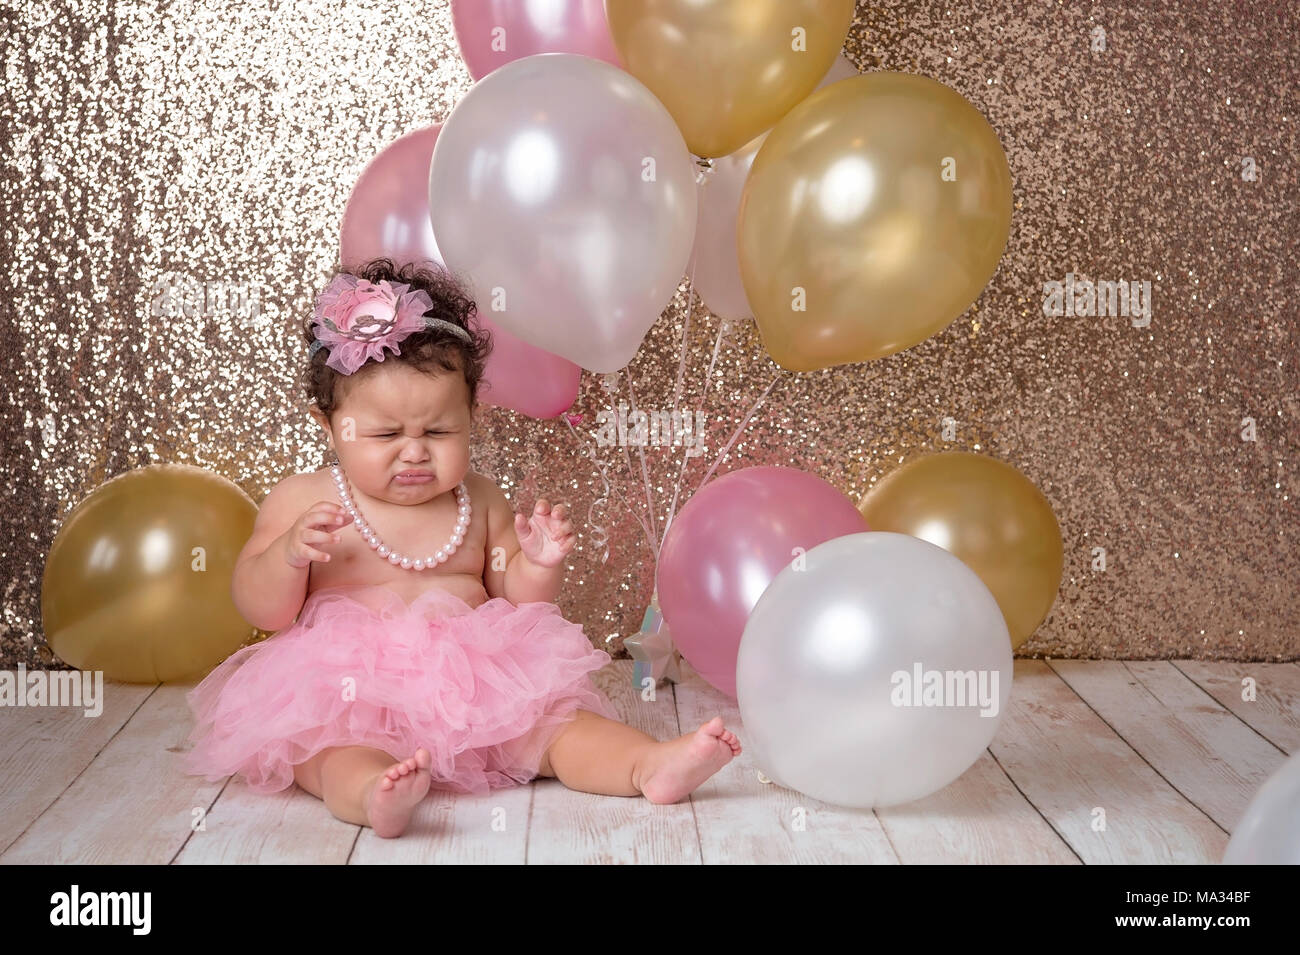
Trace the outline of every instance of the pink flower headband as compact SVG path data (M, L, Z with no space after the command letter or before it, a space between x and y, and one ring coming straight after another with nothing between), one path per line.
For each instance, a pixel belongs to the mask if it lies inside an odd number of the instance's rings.
M411 291L409 285L383 281L375 284L341 272L317 298L312 324L315 339L308 354L310 359L321 347L329 347L329 356L325 364L345 375L350 375L368 360L383 361L385 348L399 354L398 344L411 334L427 327L444 327L469 342L473 339L466 329L451 322L424 315L433 306L430 297L422 290Z

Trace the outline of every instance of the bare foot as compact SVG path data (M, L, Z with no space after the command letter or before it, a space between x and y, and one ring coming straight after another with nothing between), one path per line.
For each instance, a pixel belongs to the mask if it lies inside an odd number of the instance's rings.
M368 823L378 836L388 838L399 836L404 830L415 807L428 793L431 781L430 769L431 757L427 750L418 747L414 756L396 763L377 777L365 799L365 810Z
M634 784L651 803L668 804L677 802L688 795L741 751L741 744L735 734L725 729L721 716L716 716L693 732L650 748L638 766L639 782L634 776Z

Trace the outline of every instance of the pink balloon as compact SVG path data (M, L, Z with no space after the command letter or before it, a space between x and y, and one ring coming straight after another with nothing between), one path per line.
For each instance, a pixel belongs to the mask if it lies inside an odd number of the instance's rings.
M485 310L479 310L476 317L493 337L493 349L487 361L479 398L489 404L510 408L534 418L545 419L554 417L568 410L576 400L582 369L576 364L521 340L492 321Z
M436 124L405 135L387 147L368 164L355 185L345 207L341 230L341 261L352 266L383 255L399 263L429 260L444 265L430 221L427 193L432 155L441 126ZM480 397L485 403L510 408L535 418L551 418L570 408L576 398L582 369L568 360L522 341L493 322L483 309L476 316L492 335L494 346L486 366Z
M351 264L387 255L398 263L429 259L444 264L429 218L426 192L431 158L442 125L436 124L408 134L395 141L374 157L361 174L346 204L341 226L341 261Z
M472 77L477 80L508 62L528 56L548 52L575 53L599 59L621 68L623 64L611 37L602 0L451 0L453 28L463 58Z
M766 466L740 469L714 479L693 495L671 524L660 551L656 583L659 602L675 646L708 683L736 699L736 667L741 639L750 613L769 583L800 554L836 537L870 530L854 503L822 478L798 469Z

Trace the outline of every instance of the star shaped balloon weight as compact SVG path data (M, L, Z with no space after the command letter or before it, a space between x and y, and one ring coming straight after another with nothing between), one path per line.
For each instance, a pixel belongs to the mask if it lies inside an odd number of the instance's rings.
M673 643L669 629L658 604L656 591L645 611L639 631L625 640L624 645L634 658L633 683L640 690L648 676L656 687L661 679L667 679L675 683L681 683L680 655Z

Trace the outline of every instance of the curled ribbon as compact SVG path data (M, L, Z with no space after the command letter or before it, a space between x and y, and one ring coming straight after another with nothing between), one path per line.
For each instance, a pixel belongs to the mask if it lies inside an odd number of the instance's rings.
M588 506L588 521L594 547L601 549L601 564L607 563L609 554L609 532L602 524L597 523L593 513L596 508L606 504L611 490L604 463L600 461L590 447L585 447L584 452L596 465L603 484L603 493ZM581 421L581 415L571 415L566 413L561 416L570 430L577 437L574 427L574 420Z

